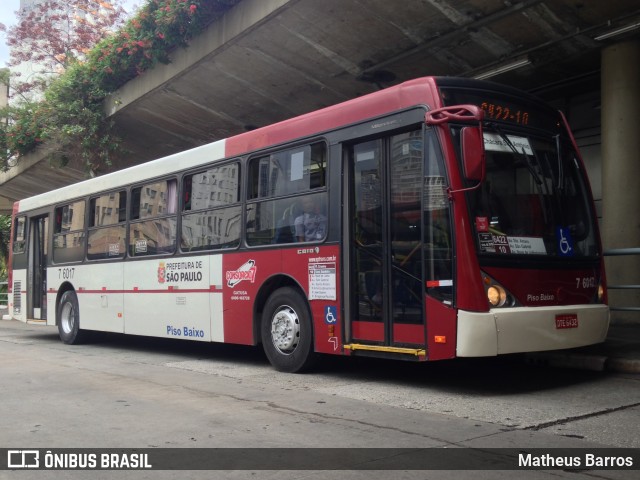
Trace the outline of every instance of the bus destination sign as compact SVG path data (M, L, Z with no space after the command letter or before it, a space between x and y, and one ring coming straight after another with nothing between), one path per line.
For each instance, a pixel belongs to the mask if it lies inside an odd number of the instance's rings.
M441 94L445 106L468 104L477 105L485 112L485 120L527 127L535 127L547 129L551 126L556 126L559 119L553 110L541 107L537 104L533 104L526 99L513 97L509 95L478 89L447 87L441 88Z

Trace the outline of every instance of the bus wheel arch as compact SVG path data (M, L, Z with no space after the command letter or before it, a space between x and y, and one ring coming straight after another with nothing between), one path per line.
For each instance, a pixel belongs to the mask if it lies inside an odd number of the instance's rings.
M80 310L77 295L73 287L68 283L62 285L58 292L56 304L56 322L60 338L63 343L71 345L82 343L86 338L86 331L80 329Z
M268 295L256 317L260 318L259 327L260 336L265 353L273 366L280 371L291 373L304 371L312 365L316 357L313 339L313 325L310 307L302 289L295 282L276 283L277 288L266 290Z

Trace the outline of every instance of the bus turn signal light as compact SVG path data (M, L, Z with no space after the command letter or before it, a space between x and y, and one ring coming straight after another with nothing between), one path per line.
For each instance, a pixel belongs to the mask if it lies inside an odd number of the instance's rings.
M446 336L439 336L435 335L434 338L435 343L439 343L443 344L446 343Z

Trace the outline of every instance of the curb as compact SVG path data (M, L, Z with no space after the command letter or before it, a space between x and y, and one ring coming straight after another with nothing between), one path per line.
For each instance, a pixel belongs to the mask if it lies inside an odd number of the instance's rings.
M592 371L640 374L640 360L631 358L611 357L604 355L572 353L530 353L525 355L525 364L555 368L566 368Z
M620 373L631 373L636 374L640 373L640 360L636 359L624 358L610 358L607 362L607 370L610 371Z

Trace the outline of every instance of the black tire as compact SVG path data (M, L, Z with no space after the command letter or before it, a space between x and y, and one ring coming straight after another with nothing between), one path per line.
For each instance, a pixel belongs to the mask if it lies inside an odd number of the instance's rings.
M267 301L263 313L261 325L261 337L264 351L270 362L277 371L292 373L300 372L311 367L317 357L313 350L313 341L311 317L307 302L301 294L293 288L284 287L275 291Z
M81 343L86 340L86 332L80 329L80 321L79 306L77 296L74 291L70 290L63 294L58 305L57 312L57 322L60 339L66 344L72 345Z

